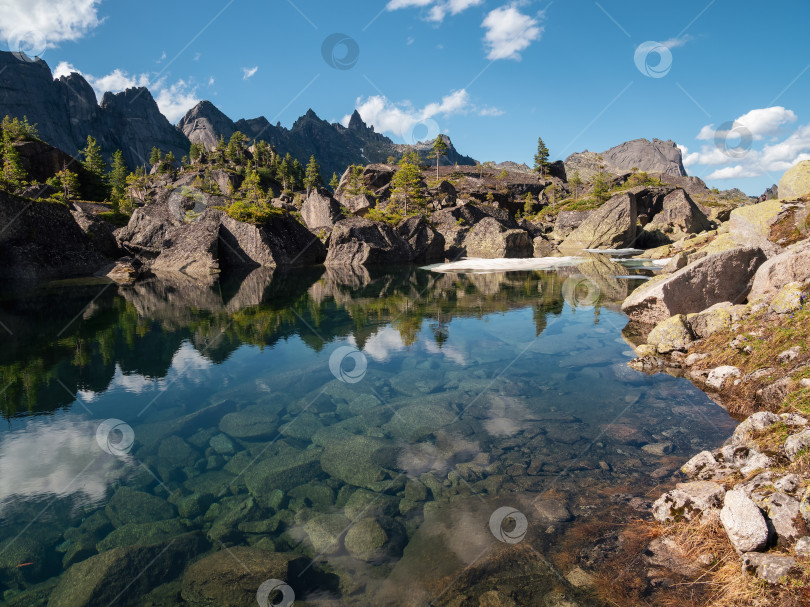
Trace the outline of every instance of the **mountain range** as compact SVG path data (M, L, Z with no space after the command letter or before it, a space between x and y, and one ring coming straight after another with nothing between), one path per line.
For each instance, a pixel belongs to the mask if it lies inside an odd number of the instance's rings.
M222 136L227 140L235 131L241 131L251 139L269 141L282 155L288 153L305 164L313 154L321 165L321 174L327 181L333 172L341 176L349 164L383 163L390 157L398 158L408 151L416 149L424 159L432 142L410 145L398 144L365 123L356 109L346 126L321 120L311 108L289 128L270 123L264 116L234 121L209 101L201 101L174 126L161 113L150 91L146 87L131 88L119 93L105 93L99 103L92 87L82 75L76 72L54 79L51 70L43 60L0 51L0 116L23 117L36 124L41 139L75 157L84 146L88 135L93 135L108 158L120 148L130 168L146 165L153 147L158 147L165 153L171 151L177 159L187 154L191 143L196 141L212 149ZM566 173L578 171L582 179L589 180L601 166L613 173L626 173L633 169L686 178L681 151L673 141L637 139L619 145L600 154L586 151L569 156L565 161ZM475 159L458 152L445 134L449 150L443 164L475 165Z

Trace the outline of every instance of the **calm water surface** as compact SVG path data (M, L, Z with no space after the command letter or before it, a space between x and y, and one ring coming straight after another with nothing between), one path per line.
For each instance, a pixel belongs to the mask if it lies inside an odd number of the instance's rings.
M66 284L0 298L0 409L6 422L0 430L0 600L9 605L80 605L110 603L98 586L115 588L114 605L194 605L201 578L222 586L222 605L255 605L262 581L281 576L299 605L479 605L503 595L519 605L561 604L564 596L582 605L599 603L561 578L577 563L586 565L590 538L583 526L631 516L630 498L648 493L696 451L718 445L733 429L733 420L686 380L638 373L625 366L633 353L620 334L626 322L617 305L641 280L627 277L644 271L597 257L575 268L547 271L458 275L410 268L375 275L362 270L302 270L285 274L262 270L205 286L190 280L148 280L127 288L89 282ZM256 568L255 554L292 553L305 557L298 569ZM185 565L218 551L229 556L212 569L183 575ZM159 546L154 563L120 555L142 554L144 546Z

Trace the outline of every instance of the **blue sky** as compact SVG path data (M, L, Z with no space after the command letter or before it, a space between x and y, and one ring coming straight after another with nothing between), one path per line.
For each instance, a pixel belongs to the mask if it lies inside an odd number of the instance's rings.
M773 0L766 5L736 0L682 0L676 3L623 0L506 1L502 0L291 0L201 0L194 2L83 0L0 0L0 40L9 48L39 53L57 73L78 70L100 91L148 84L163 111L174 122L200 99L209 99L233 119L263 115L288 127L310 107L325 120L341 121L357 107L364 119L399 142L446 132L460 151L481 160L531 162L538 135L543 137L555 159L586 149L599 151L636 137L672 139L685 147L688 172L719 188L739 187L750 194L759 194L796 161L810 158L810 53L805 39L810 7L806 0Z

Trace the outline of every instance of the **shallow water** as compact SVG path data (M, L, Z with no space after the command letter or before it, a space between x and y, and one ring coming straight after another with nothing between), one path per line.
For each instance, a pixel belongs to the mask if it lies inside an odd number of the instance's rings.
M618 519L630 511L628 501L653 489L694 452L719 444L733 429L733 420L686 380L637 373L624 364L634 356L620 334L626 322L617 305L641 280L626 278L645 271L598 256L576 266L544 271L477 274L441 274L409 267L375 275L364 270L303 270L285 274L264 270L205 286L190 280L148 280L127 288L80 281L0 299L0 406L7 422L0 432L0 598L13 605L67 605L66 586L92 586L102 560L139 545L166 546L180 567L130 565L103 582L120 590L114 602L121 605L184 605L194 592L184 565L212 551L227 549L234 587L226 592L231 605L260 605L262 573L245 565L239 546L303 555L314 563L284 581L299 605L479 605L507 596L517 605L555 604L566 597L584 605L599 602L564 582L565 568L582 561L593 538L576 534L587 523Z

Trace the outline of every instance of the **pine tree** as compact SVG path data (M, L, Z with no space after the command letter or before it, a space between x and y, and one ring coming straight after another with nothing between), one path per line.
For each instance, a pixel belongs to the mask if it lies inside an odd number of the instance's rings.
M333 172L332 178L331 179L328 185L332 188L333 192L336 191L340 184L340 179L336 172Z
M2 153L2 180L12 187L18 187L28 177L22 165L19 153L15 148L13 136L10 130L4 128L2 134L2 139L0 145L0 150Z
M544 179L549 163L548 161L549 157L549 151L542 139L543 138L538 138L538 143L537 152L534 157L534 170L540 174Z
M285 192L289 192L292 186L291 181L291 165L288 160L289 154L279 162L276 177L277 181L282 184L282 187Z
M79 180L77 174L67 169L66 165L64 163L62 170L56 173L54 180L56 185L61 188L64 204L70 206L70 201L78 194L79 188Z
M160 149L154 146L151 151L149 160L149 164L153 167L160 164L162 159L162 153Z
M291 169L294 184L293 187L294 190L298 190L303 189L304 183L304 168L298 160L297 158L292 161L292 171Z
M161 169L159 169L159 172L166 173L174 173L175 169L176 159L173 153L170 150L163 159Z
M433 142L431 151L428 156L429 159L436 158L436 179L439 180L439 170L440 160L447 155L449 149L447 144L444 140L443 136L440 133Z
M364 168L362 165L350 165L349 172L350 170L346 191L351 198L367 193L363 178Z
M422 190L422 173L419 163L419 158L417 152L409 152L404 155L399 164L400 167L391 182L392 188L392 198L400 199L404 202L403 210L406 217L409 212L409 203L412 209L420 209L425 201Z
M305 173L304 184L307 191L307 195L309 195L312 189L323 186L323 180L320 173L320 167L314 155L312 155L306 167Z
M204 149L201 143L191 143L189 151L189 157L192 163L196 163L203 155Z
M530 215L532 213L534 204L534 199L531 192L527 192L524 199L524 216Z
M246 143L248 139L246 135L239 131L235 131L230 138L225 153L227 158L237 164L241 163L245 154Z
M83 159L82 163L84 170L82 186L83 194L87 199L100 202L106 200L108 196L108 187L106 181L106 171L107 167L102 155L101 149L98 143L92 136L88 136L85 148L79 152Z
M246 176L240 188L240 192L245 200L258 205L264 197L264 193L261 187L260 178L257 172L253 168L249 167L247 171Z
M578 192L582 184L582 180L580 176L578 171L575 171L572 176L569 182L572 187L575 202L577 200Z
M593 193L599 203L605 202L609 197L610 184L605 173L601 170L595 176L593 184Z
M120 209L120 203L124 200L126 196L127 176L129 172L128 168L123 158L123 154L121 150L117 150L113 155L112 165L108 178L111 190L112 211L117 214Z

